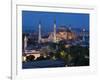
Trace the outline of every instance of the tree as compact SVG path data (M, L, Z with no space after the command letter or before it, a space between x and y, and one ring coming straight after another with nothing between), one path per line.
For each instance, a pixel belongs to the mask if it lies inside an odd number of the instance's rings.
M30 56L26 56L26 61L34 61L35 57L34 55L28 55Z
M89 53L89 49L88 48L77 45L76 46L72 46L70 49L70 53L72 57L72 59L71 63L74 63L74 66L84 66L89 65L89 59L86 59L85 56L87 55L88 57Z

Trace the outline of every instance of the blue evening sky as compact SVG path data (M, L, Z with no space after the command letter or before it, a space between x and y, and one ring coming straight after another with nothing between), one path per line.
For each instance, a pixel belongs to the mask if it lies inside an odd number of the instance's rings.
M34 31L38 31L38 26L40 21L41 23L42 31L46 32L50 32L53 31L54 20L56 20L56 23L57 27L62 26L64 26L69 27L70 24L70 27L74 28L80 28L78 29L87 28L85 29L89 30L89 14L77 13L69 13L55 12L44 12L30 11L22 11L22 27L23 31L31 30Z

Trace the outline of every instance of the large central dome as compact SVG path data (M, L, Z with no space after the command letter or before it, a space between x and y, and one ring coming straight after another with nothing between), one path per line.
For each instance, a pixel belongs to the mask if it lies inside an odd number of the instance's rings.
M71 30L65 26L60 26L57 30L57 32L71 32Z

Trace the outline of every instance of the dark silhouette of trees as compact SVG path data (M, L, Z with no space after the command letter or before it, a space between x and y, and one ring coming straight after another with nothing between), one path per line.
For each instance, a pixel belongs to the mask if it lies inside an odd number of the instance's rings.
M35 57L34 55L28 55L30 56L26 56L26 61L34 61Z
M70 47L70 54L72 57L72 59L70 63L72 63L74 64L72 65L71 66L88 66L89 64L89 58L86 58L84 57L87 56L89 57L89 51L88 47L84 47L77 45L78 46L74 46ZM69 63L69 67L70 65Z

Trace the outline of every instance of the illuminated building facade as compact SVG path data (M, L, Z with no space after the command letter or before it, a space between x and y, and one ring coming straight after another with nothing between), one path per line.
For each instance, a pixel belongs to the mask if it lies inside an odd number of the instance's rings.
M59 27L59 29L57 31L55 36L53 36L52 32L51 34L50 34L48 39L52 41L54 37L55 37L56 37L56 41L67 40L75 40L77 36L76 37L75 33L70 30L65 28L66 27ZM54 31L54 33L55 33L55 32Z

